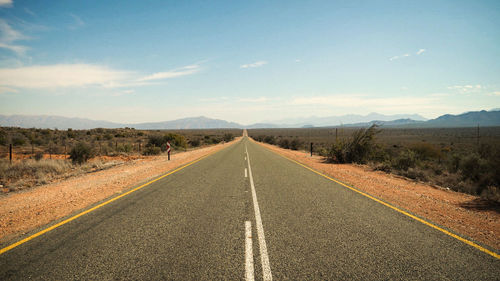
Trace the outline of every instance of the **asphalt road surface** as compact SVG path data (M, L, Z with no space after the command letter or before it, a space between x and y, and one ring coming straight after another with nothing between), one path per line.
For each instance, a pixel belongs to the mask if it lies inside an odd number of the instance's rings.
M244 138L241 141L179 171L22 244L0 255L0 280L258 280L500 280L500 260L441 232L306 169Z

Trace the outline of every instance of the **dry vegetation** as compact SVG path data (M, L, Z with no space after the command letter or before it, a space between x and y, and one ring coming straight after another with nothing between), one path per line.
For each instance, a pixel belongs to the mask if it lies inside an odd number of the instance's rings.
M429 183L457 191L480 196L484 199L494 202L500 202L500 127L472 128L410 129L395 129L371 127L372 128L319 128L295 129L262 129L248 130L249 136L259 141L294 150L309 150L311 141L314 145L314 153L324 157L326 162L337 163L351 163L368 164L374 169L403 176L410 179Z
M186 150L232 140L234 136L241 135L241 130L137 130L129 128L118 129L66 130L30 129L3 127L0 131L0 184L2 192L10 192L48 183L57 180L81 174L100 170L115 166L127 161L159 154L165 151L167 142L171 142L173 153ZM13 160L10 164L9 147L11 144L13 149Z

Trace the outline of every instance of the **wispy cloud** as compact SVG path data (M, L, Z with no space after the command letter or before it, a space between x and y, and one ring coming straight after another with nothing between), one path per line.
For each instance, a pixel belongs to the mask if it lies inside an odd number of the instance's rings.
M0 18L0 48L8 49L14 52L18 55L24 55L28 48L25 46L15 44L16 41L25 40L30 39L18 31L14 29L4 20Z
M276 100L277 99L273 99L265 97L260 97L256 98L240 98L239 100L240 102L257 103L262 103L267 102L272 100Z
M403 58L409 57L411 55L409 54L402 54L404 55L394 56L388 59L391 61L397 60Z
M5 7L12 7L13 5L13 1L11 0L0 0L0 8Z
M110 69L99 65L83 64L56 64L58 65L40 66L33 66L13 68L4 68L0 69L0 87L26 88L29 89L46 88L77 87L96 85L105 86L116 81L123 81L130 77L130 73Z
M300 63L301 61L301 59L295 59L295 60L296 63Z
M36 13L31 10L27 8L24 8L24 11L28 14L32 16L36 16Z
M416 55L420 55L426 51L426 49L419 49L416 53Z
M179 77L183 76L190 75L197 73L201 70L199 65L190 65L188 66L182 67L182 68L164 72L158 72L138 79L137 81L143 81L160 80Z
M478 85L462 85L448 86L447 88L450 90L456 90L460 92L461 93L465 93L478 92L485 88L481 85L477 84Z
M135 91L130 89L126 90L122 90L124 91L115 92L114 94L111 95L116 97L119 96L130 95L135 93Z
M7 93L17 93L18 91L18 90L6 87L1 87L0 85L0 94Z
M81 27L85 26L85 22L78 16L74 14L70 13L69 15L73 18L74 21L68 28L73 30Z
M492 92L488 95L495 96L500 96L500 91L494 91L496 92Z
M198 65L191 65L183 67L179 69L165 72L160 72L145 76L135 72L112 69L104 66L91 64L82 64L67 64L24 66L18 67L0 68L0 87L11 89L29 89L60 88L81 87L94 86L106 88L126 88L143 86L152 84L158 80L178 77L196 73L200 70Z
M205 98L201 98L197 100L200 102L222 102L230 100L229 97L228 97L222 96L224 97L219 97Z
M263 66L267 64L269 62L265 61L259 61L252 63L248 64L244 64L239 67L241 68L254 68Z

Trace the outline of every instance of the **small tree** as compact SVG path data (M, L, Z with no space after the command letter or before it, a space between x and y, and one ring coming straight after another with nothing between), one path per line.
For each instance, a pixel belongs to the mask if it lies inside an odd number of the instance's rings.
M233 134L229 133L225 133L227 134L224 134L223 138L225 142L229 142L234 139L234 138Z
M79 142L71 149L70 154L70 158L74 164L81 164L85 162L92 157L92 151L91 147L87 144L83 142Z

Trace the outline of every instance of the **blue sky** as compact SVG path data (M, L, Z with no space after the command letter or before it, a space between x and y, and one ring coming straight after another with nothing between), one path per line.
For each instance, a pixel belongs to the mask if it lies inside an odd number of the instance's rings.
M47 114L125 122L161 121L202 115L247 124L264 121L313 116L379 113L385 114L418 113L430 119L445 114L500 107L500 1L169 1L20 1L0 0L0 114Z

